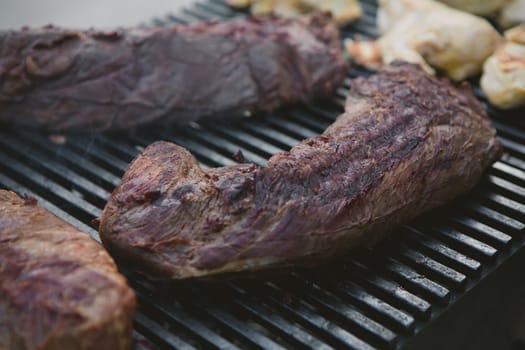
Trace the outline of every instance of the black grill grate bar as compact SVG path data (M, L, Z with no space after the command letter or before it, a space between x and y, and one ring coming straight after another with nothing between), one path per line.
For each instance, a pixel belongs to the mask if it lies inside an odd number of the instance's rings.
M490 245L457 230L453 228L444 226L433 226L429 232L428 228L426 231L437 236L457 249L463 252L467 252L473 255L476 259L480 259L484 261L494 262L498 254L498 250ZM416 225L417 228L421 230L424 228Z
M351 37L355 37L361 39L369 39L373 40L375 38L379 36L379 32L375 27L375 20L371 19L366 16L363 16L341 30L342 36L344 38Z
M183 10L183 14L188 14L197 19L198 20L206 20L210 14L214 16L219 16L223 18L227 18L243 16L242 12L232 10L232 9L223 2L219 2L209 1L210 2L197 4L190 9Z
M97 140L106 151L111 154L117 156L126 163L129 163L136 156L138 152L144 150L139 146L138 148L136 143L129 139L128 135L126 135L119 133L111 134L108 135L102 134L97 137ZM118 138L121 141L117 143L113 141Z
M5 169L10 169L5 171L19 181L25 180L22 184L27 184L28 188L33 192L47 198L53 197L58 198L66 205L72 204L75 207L68 207L75 215L83 217L83 223L90 223L91 219L100 215L102 211L97 207L86 201L80 197L78 192L74 192L60 185L39 173L34 171L26 165L4 153L0 153L0 165Z
M253 152L248 149L241 146L218 136L204 129L197 130L192 130L187 133L194 139L198 140L209 148L213 149L227 157L229 157L233 159L233 155L240 150L241 150L246 158L255 163L261 165L265 165L267 160L267 159L263 157L258 154Z
M520 159L511 155L507 153L508 154L504 154L501 160L502 161L506 163L522 170L525 170L525 160Z
M315 269L306 271L302 273L293 274L295 278L301 281L289 282L297 284L302 283L309 286L310 294L319 297L337 298L342 302L353 307L359 312L376 322L393 331L404 334L408 334L414 330L414 316L404 308L390 298L382 298L375 292L365 287L368 285L352 271L347 271L346 264L338 264L332 264L322 269ZM352 280L342 277L347 275L349 274L358 279Z
M383 276L380 272L372 271L369 267L350 259L347 263L352 277L361 282L367 290L374 291L382 298L389 301L393 305L397 307L401 310L406 310L412 317L424 320L430 318L432 307L430 303L418 296L405 289L402 285L391 279Z
M234 283L229 283L232 293L232 300L259 321L274 332L279 333L279 336L285 338L291 343L303 348L320 349L332 349L332 347L315 337L306 330L301 327L294 321L291 322L285 319L285 315L280 315L278 311L269 307L265 301L256 299Z
M284 291L272 282L268 282L254 287L238 282L248 293L265 295L265 297L271 304L275 308L283 311L314 334L317 334L334 347L338 349L348 348L357 349L373 349L373 347L362 339L352 333L347 329L342 328L331 319L324 316L317 312L306 304L302 299L297 298L292 294Z
M363 11L363 17L370 17L375 18L376 13L378 9L378 5L377 2L373 1L360 1ZM375 23L373 25L375 28Z
M128 136L130 140L143 150L154 142L161 141L166 141L173 142L191 151L201 163L201 165L208 166L222 166L222 164L229 165L235 164L232 160L220 154L196 141L195 141L190 138L186 137L182 134L166 132L166 130L156 137L148 131L145 131L137 134L129 135Z
M438 283L417 272L412 268L390 257L391 258L382 259L381 269L387 272L392 277L398 281L406 288L413 291L416 294L421 295L425 298L435 302L441 305L446 305L450 300L450 290ZM375 264L375 262L368 260L368 264ZM368 257L369 260L372 257Z
M214 13L223 17L224 18L238 17L242 16L242 14L233 10L221 3L218 4L212 1L210 1L205 3L199 2L196 3L195 6L197 8L201 11L207 12L208 11Z
M261 138L258 138L252 134L249 130L238 128L234 129L231 127L218 125L213 127L213 133L220 137L221 137L244 149L247 149L265 159L269 158L272 155L277 152L281 152L283 148L278 145L273 140L267 141ZM264 126L260 127L264 129Z
M77 152L80 157L87 157L91 162L95 163L119 177L122 175L128 164L127 162L117 158L107 150L99 144L98 140L95 139L87 140L80 138L73 138L69 143L69 148Z
M202 310L211 316L221 323L225 327L229 328L235 333L237 337L242 337L252 346L256 346L262 349L284 349L286 348L271 339L255 328L245 323L234 316L233 313L227 312L224 309L215 307L208 307Z
M525 198L524 194L525 188L519 186L514 183L508 181L492 175L487 177L487 182L496 192L501 194L509 198L520 202L521 204Z
M141 135L132 136L135 141L145 147L154 141L161 139L177 143L177 144L190 150L196 156L199 161L205 165L214 167L219 166L224 166L236 164L234 160L219 153L205 145L195 140L194 140L178 134L170 136L166 135L161 138L156 139L152 137Z
M139 331L148 338L154 341L158 345L160 345L164 348L168 347L172 349L197 349L196 347L180 338L172 332L166 332L164 327L145 315L140 311L140 310L136 312L134 326Z
M498 131L498 135L507 137L515 140L522 143L525 142L525 131L515 127L508 124L505 124L500 121L496 120L492 120L492 123Z
M197 22L201 21L200 20L199 18L189 14L185 13L179 13L175 16L173 16L170 18L171 20L180 24L189 24Z
M525 198L525 187L521 186L518 182L512 179L512 176L506 176L506 174L502 174L496 170L490 172L486 179L488 183L492 186L497 188L497 190L505 192L508 196L516 199L522 203Z
M103 183L104 188L112 189L115 186L120 182L120 177L93 163L86 158L71 151L66 147L59 147L51 143L48 139L37 133L31 133L21 130L16 130L16 135L26 144L31 144L36 148L45 150L55 155L57 160L65 161L69 169L74 169L85 177L96 183L96 182Z
M244 132L236 129L229 126L222 126L218 125L214 128L216 133L220 133L222 137L224 137L230 140L237 142L244 147L248 148L252 151L259 154L263 157L268 157L278 152L282 151L282 148L278 147L273 144L269 142L264 141L261 139L254 139L254 136Z
M280 119L273 118L269 118L268 121L272 128L279 130L299 140L301 140L319 135L321 132L314 130L303 125L303 124L283 115L278 118Z
M377 297L363 287L356 283L345 280L339 283L327 282L323 282L322 286L326 286L333 290L337 290L340 297L342 295L358 305L358 306L366 311L376 315L382 323L388 324L393 330L406 334L413 332L415 328L415 320L413 316L393 306L382 299Z
M512 166L499 161L493 164L492 169L497 171L500 175L506 176L508 178L512 179L514 188L518 188L520 184L525 186L525 171L520 170ZM521 196L525 197L524 192L525 194L525 188L521 187L522 188L517 190L517 194ZM490 172L495 172L494 170Z
M325 315L329 319L337 319L369 342L382 346L393 347L396 340L396 334L390 329L364 314L363 311L354 305L343 301L335 295L300 277L292 273L286 281L280 284L280 287L292 293L302 293L303 300L315 308L318 313Z
M287 111L282 111L276 115L270 115L265 119L264 123L259 123L266 129L284 135L284 143L279 138L275 138L275 142L283 144L283 149L288 149L300 142L300 141L313 136L317 136L325 130L313 130L302 124L297 122L287 114ZM264 130L260 130L264 136Z
M489 193L485 193L482 197L482 199L498 207L508 215L514 217L522 222L525 222L525 205L512 199L510 199L498 193L491 192Z
M234 349L238 347L231 342L202 322L190 312L185 311L180 307L174 306L176 302L172 297L167 302L162 296L152 295L151 291L153 288L145 286L138 278L133 278L131 282L139 297L140 305L151 312L170 322L170 324L175 325L186 332L189 338L193 338L196 343L204 345L208 347L213 347ZM162 329L158 332L162 333Z
M512 236L502 232L490 226L468 217L458 215L453 219L454 223L457 223L462 230L462 232L467 232L479 237L483 237L487 240L491 241L493 245L501 247L508 247L512 240Z
M304 107L306 109L320 118L326 121L326 126L332 123L342 110L339 106L335 106L331 104L326 101L320 102L316 105L309 103L305 104Z
M199 21L212 21L220 19L224 19L224 17L219 14L209 11L199 11L199 8L192 7L194 8L186 8L182 10L182 13L189 16L194 17L199 19Z
M51 213L74 226L78 229L88 234L97 241L100 242L100 239L97 232L91 227L87 225L83 222L79 220L74 216L69 214L58 207L54 204L50 202L46 199L28 188L20 184L16 181L0 173L0 188L4 188L9 189L15 192L21 196L28 195L32 196L33 198L37 199L38 203L47 209Z
M135 350L155 350L159 348L155 345L136 329L139 325L137 321L134 324L135 329L132 331L133 344L132 348Z
M57 178L61 178L61 183L70 182L69 186L81 192L84 197L88 199L92 203L100 207L105 205L105 203L109 197L109 193L97 185L67 167L65 167L61 164L54 161L52 155L45 154L39 149L34 149L27 145L20 142L9 135L5 135L5 137L0 138L0 143L5 151L9 151L16 159L24 159L28 162L39 166L50 176Z
M469 199L470 200L464 200L460 205L460 209L473 215L475 219L482 222L486 222L496 227L505 232L520 233L525 229L525 224L515 219L505 215L492 209L480 204Z
M299 142L299 138L294 138L287 135L266 125L259 123L245 123L240 126L243 131L247 132L253 135L259 139L266 140L272 143L281 149L280 151L288 150Z
M411 243L414 243L419 250L423 250L424 254L439 260L443 261L448 265L461 272L468 275L478 276L481 274L482 266L481 262L451 248L440 241L428 235L422 233L412 226L404 226L402 229L403 237Z
M288 118L299 124L312 130L318 134L322 133L328 126L330 123L320 118L309 110L303 106L301 106L296 109L287 111Z
M398 259L418 271L423 272L427 276L432 276L437 281L456 290L462 290L466 287L467 277L463 273L459 272L448 266L414 249L404 246L400 251Z
M515 156L520 160L522 161L524 160L520 158L525 158L525 156L523 153L523 146L518 143L517 142L502 138L499 138L502 144L505 148L508 153Z
M220 286L214 286L215 292L215 302L209 303L209 296L202 293L203 288L207 287L204 285L192 285L186 284L183 292L180 293L180 300L183 305L191 306L193 310L211 320L225 333L229 332L238 340L242 340L248 347L269 348L279 348L288 347L288 344L281 344L283 339L269 332L259 323L252 319L247 319L242 316L246 314L243 309L237 309L231 302L231 289L225 298L225 290Z

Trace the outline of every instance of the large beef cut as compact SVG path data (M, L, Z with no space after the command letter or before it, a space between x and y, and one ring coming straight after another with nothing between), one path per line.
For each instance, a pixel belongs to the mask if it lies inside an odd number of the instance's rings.
M0 122L58 130L124 129L147 123L185 122L205 117L216 118L250 113L259 110L272 110L281 105L329 95L344 80L348 65L342 54L338 32L329 14L319 13L304 18L286 19L273 16L236 19L225 22L203 23L186 26L177 26L121 29L107 32L66 30L52 27L14 31L0 31Z
M131 344L132 321L135 308L135 295L128 286L123 276L119 274L113 261L101 246L88 236L48 212L36 204L36 200L29 198L23 199L11 192L0 190L0 350L121 350L128 349Z
M119 185L113 193L102 215L100 233L104 244L116 258L125 259L137 269L152 276L172 278L183 278L311 264L342 253L359 244L370 244L377 241L394 227L469 190L477 183L485 169L500 156L502 149L482 105L476 100L468 86L454 84L427 74L418 66L405 63L396 63L371 76L353 80L344 112L322 135L305 140L287 152L276 154L269 159L267 167L245 164L202 170L195 158L185 149L172 143L158 142L151 145L131 163Z

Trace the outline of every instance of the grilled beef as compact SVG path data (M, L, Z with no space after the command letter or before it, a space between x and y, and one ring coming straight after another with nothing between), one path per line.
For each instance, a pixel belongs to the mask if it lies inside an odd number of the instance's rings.
M128 349L131 343L132 320L135 307L135 295L128 286L123 276L119 274L113 261L101 246L85 234L49 213L30 198L22 199L12 192L0 190L0 350L27 350L31 349L48 350L113 350Z
M201 169L195 158L185 149L172 143L158 142L151 145L131 163L120 184L113 193L102 215L100 232L104 245L118 258L125 259L136 269L152 276L178 279L226 273L313 264L322 259L338 255L359 244L373 244L398 225L469 190L477 183L485 169L500 156L502 150L483 108L466 85L456 85L425 73L419 66L398 62L371 76L353 80L345 111L322 135L305 140L287 152L276 154L269 159L267 167L245 164L212 169Z
M281 105L329 95L343 81L347 70L347 63L342 54L338 32L329 14L319 13L304 18L284 19L272 16L245 18L222 22L169 27L121 29L109 32L91 31L74 31L51 27L0 32L0 122L41 127L57 131L69 129L124 129L147 123L185 122L204 117L218 117L244 114L259 110L272 110Z

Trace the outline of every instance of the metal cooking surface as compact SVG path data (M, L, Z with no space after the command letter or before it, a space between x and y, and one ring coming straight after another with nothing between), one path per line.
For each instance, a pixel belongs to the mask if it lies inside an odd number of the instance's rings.
M136 318L135 336L137 349L162 348L338 348L393 348L401 345L411 336L418 333L494 270L524 246L523 236L525 225L525 129L512 119L522 112L506 113L490 110L507 153L502 160L495 163L479 186L467 196L404 227L395 235L372 251L360 249L330 265L311 270L295 272L265 280L246 279L219 284L187 282L151 282L132 273L126 273L139 298L139 308ZM333 100L282 109L274 114L239 120L119 133L67 135L65 140L38 132L3 127L0 131L0 187L34 195L50 211L98 239L92 219L99 216L111 191L118 182L128 163L148 144L159 139L171 140L191 150L204 166L213 167L236 163L233 154L240 149L248 160L262 165L272 153L289 149L302 139L320 134L342 110L342 104L348 88L348 79ZM156 24L182 23L244 15L233 11L218 0L198 3L180 15L158 20ZM375 2L363 2L365 16L344 30L344 35L371 37L375 35ZM369 73L354 66L349 77Z

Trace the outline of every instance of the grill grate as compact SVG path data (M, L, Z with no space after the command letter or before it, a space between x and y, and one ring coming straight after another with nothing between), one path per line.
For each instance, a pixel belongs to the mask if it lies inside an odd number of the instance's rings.
M400 229L398 234L372 250L360 249L328 266L264 280L242 280L216 284L200 282L151 282L133 273L125 272L138 295L139 304L134 333L137 349L212 348L360 349L400 347L425 328L499 266L522 248L525 223L525 128L512 118L523 111L505 112L489 109L507 154L491 168L481 184L466 197L427 215ZM188 126L126 132L68 136L65 145L54 144L47 134L3 126L0 133L0 186L21 193L30 193L52 212L99 240L91 219L99 215L111 191L117 184L129 161L153 140L171 140L187 148L195 154L203 166L210 167L235 164L234 153L241 150L247 160L263 165L271 154L288 149L302 139L321 133L340 114L349 83L349 78L332 100L281 109L274 114L233 121L194 123ZM230 9L219 0L209 0L184 11L179 15L155 20L158 25L174 22L183 23L244 15ZM376 3L365 0L363 17L343 31L343 36L372 37L376 35L375 20ZM353 67L349 77L370 74L361 68Z

